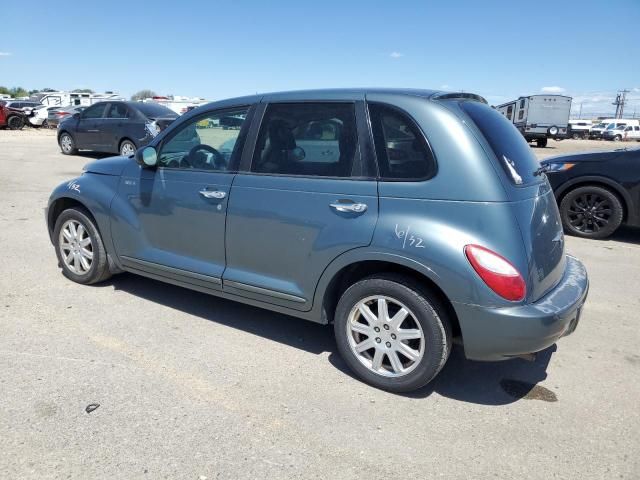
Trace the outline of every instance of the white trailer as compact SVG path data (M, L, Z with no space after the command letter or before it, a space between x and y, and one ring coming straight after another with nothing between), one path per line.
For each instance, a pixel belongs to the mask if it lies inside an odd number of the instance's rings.
M549 138L562 139L567 137L569 116L571 107L571 97L559 95L533 95L520 98L494 107L516 126L528 142L535 140L538 147L545 147Z
M41 92L31 95L30 100L38 102L48 106L58 106L62 107L73 106L88 106L100 101L111 100L125 100L122 96L114 92L98 93L70 92L62 91L45 92Z

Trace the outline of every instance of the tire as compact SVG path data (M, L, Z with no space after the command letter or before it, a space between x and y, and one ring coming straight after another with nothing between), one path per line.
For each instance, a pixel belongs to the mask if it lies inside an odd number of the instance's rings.
M613 140L614 142L618 142L622 139L620 135L615 135L617 136L614 136Z
M7 127L11 130L18 130L22 129L25 125L25 119L17 115L12 115L7 118Z
M560 205L560 211L563 225L566 232L572 235L584 238L601 239L612 235L622 223L624 212L624 207L616 194L605 188L597 186L582 186L569 191L563 198Z
M547 144L548 141L546 137L544 138L540 138L536 139L536 144L538 148L544 148L548 145Z
M82 284L94 284L108 279L111 275L108 265L108 261L105 248L99 232L96 226L85 209L79 207L75 207L62 211L55 223L53 238L59 265L62 269L63 274L72 281ZM90 252L92 258L87 258L82 250ZM77 237L70 236L75 230ZM73 240L78 240L79 244L74 244ZM73 257L67 261L65 257ZM73 230L69 225L74 224ZM82 232L78 226L82 226ZM84 256L84 261L80 258Z
M573 132L572 137L575 140L577 140L583 137L578 133L574 133Z
M63 154L68 155L75 155L78 151L76 147L75 142L73 138L69 133L63 132L60 136L58 142L60 147Z
M119 150L121 156L129 156L134 155L137 149L135 145L132 141L125 139L120 143Z
M344 292L337 305L334 324L334 331L338 350L349 367L360 378L372 386L392 392L408 392L426 385L438 374L448 359L452 344L450 323L445 309L434 295L407 277L393 274L382 274L368 277L352 285ZM383 299L388 309L388 321L378 318L379 299ZM403 307L409 312L405 319L394 326L392 319ZM366 320L359 308L363 303L368 306L371 320ZM365 348L368 344L372 346L358 354L357 347ZM400 335L414 336L410 339L401 340ZM404 355L402 351L409 352L415 359ZM358 331L353 330L350 325L357 325ZM379 367L374 366L377 358ZM395 358L395 367L392 354Z
M50 127L49 125L48 120L45 119L41 125L41 128L45 129L49 129Z

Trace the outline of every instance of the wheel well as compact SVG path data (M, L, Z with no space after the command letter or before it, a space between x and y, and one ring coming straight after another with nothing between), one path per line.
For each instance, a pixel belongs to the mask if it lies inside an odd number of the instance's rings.
M374 274L389 273L396 273L410 278L429 289L432 293L436 295L447 311L448 316L451 321L452 332L454 336L461 336L461 331L458 319L454 309L450 301L441 289L429 278L419 272L407 267L394 263L382 261L364 261L346 266L337 273L330 282L325 292L323 300L323 309L329 323L333 323L335 309L342 294L346 289L358 281L366 277Z
M75 207L80 207L89 217L99 231L99 228L95 218L86 206L79 201L68 197L64 197L56 200L49 208L47 216L47 224L50 238L52 238L54 228L58 217L64 210Z
M131 139L127 137L123 137L119 142L118 146L118 150L120 150L122 146L122 144L126 141L128 141L132 143L137 149L137 146L135 142Z
M629 209L625 198L618 189L605 182L600 182L592 180L586 180L586 181L573 184L569 187L562 191L562 192L557 198L557 202L559 206L566 195L577 188L588 186L595 186L609 191L615 195L619 200L623 208L623 223L627 221L627 218Z

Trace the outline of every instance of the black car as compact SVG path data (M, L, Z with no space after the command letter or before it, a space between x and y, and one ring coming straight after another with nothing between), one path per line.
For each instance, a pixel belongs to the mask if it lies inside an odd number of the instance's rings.
M145 145L179 116L175 112L164 106L154 103L111 101L97 103L87 108L80 113L76 113L61 122L58 127L58 142L63 153L68 155L75 154L79 150L89 150L108 153L117 153L127 156L133 155L138 148Z
M625 148L607 152L594 152L549 158L541 162L542 168L546 173L559 205L562 221L566 232L578 236L588 238L604 238L610 235L623 223L633 226L640 226L640 148L630 149Z

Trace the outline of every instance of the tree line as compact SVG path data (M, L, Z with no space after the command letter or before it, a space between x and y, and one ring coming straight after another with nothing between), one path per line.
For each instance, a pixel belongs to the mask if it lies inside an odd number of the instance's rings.
M27 97L33 94L41 92L53 92L58 90L49 88L30 90L20 87L15 87L9 88L4 86L0 86L0 94L9 95L14 98ZM136 101L157 96L157 93L152 90L144 89L137 92L131 96L131 101ZM96 93L91 89L86 88L84 89L75 89L71 92L78 93Z

